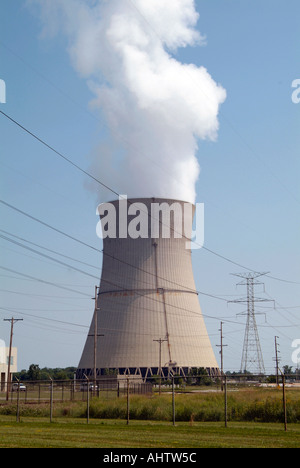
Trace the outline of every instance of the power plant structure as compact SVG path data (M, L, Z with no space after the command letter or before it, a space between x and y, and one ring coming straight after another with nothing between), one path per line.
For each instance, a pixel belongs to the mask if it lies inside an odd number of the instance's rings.
M185 377L193 368L205 368L209 375L216 376L220 373L203 318L194 281L190 240L191 239L195 206L182 201L159 198L132 198L134 199L118 200L103 205L103 211L100 215L103 238L103 261L100 287L96 287L95 308L93 317L77 371L77 378L96 378L109 373L115 373L119 376L138 376L144 379L153 375L160 375L167 378L171 367L176 374Z

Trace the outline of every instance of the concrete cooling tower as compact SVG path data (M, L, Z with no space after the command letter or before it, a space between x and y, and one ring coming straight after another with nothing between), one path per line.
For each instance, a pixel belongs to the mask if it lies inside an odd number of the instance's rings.
M192 368L206 368L210 375L219 375L219 369L206 328L199 303L192 270L191 248L187 248L187 239L191 238L192 226L195 209L194 205L175 200L151 198L125 200L126 210L124 210L124 201L115 201L105 205L105 216L100 216L102 225L103 239L103 261L102 274L97 299L97 309L94 315L77 371L77 378L84 378L84 374L93 377L95 367L97 376L105 374L109 370L116 370L119 376L136 375L146 378L159 373L160 369L167 378L169 366L175 368L176 373L186 376ZM106 237L110 222L111 235ZM157 222L157 207L161 221ZM95 321L97 329L95 334Z

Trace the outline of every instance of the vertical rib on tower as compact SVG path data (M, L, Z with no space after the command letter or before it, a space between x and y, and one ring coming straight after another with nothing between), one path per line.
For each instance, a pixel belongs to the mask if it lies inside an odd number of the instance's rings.
M154 340L165 339L161 346L161 359L163 371L166 376L169 362L176 363L177 373L184 375L192 368L203 367L212 375L219 373L217 362L206 329L199 303L192 270L191 250L186 248L187 237L176 238L174 216L170 219L171 233L170 238L163 238L161 228L157 238L151 238L151 220L149 215L148 238L119 238L119 201L113 201L117 215L117 237L103 239L103 266L97 305L97 335L105 335L97 337L97 375L101 375L108 369L117 370L119 375L134 374L145 376L158 373L159 361L159 345ZM77 377L82 378L84 374L93 376L94 356L94 319L93 319L78 368ZM151 203L165 204L163 208L168 210L173 203L179 203L184 211L184 202L166 199L143 199L128 199L128 206L134 203L142 203L151 214ZM192 228L194 206L188 221L190 233L185 235L190 239ZM128 224L134 217L128 215Z

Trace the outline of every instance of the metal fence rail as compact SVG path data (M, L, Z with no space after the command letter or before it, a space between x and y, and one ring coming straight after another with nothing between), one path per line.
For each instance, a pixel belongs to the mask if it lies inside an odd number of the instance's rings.
M53 380L39 381L3 382L0 391L0 403L6 400L10 402L19 401L25 403L41 403L49 401L51 397L57 402L72 401L85 401L88 390L90 395L105 398L114 398L127 394L127 379L122 379L122 382L115 379L107 378L109 379L93 380ZM130 394L147 394L152 392L152 384L149 382L137 382L136 379L130 379Z

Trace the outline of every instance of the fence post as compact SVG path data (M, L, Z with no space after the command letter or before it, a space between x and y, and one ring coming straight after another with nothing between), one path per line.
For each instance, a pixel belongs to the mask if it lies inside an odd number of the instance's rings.
M175 388L174 377L174 373L172 376L172 412L173 426L175 426Z
M284 421L284 426L286 432L287 430L287 416L286 401L285 384L285 376L282 372L282 379L283 397L283 403Z
M129 397L129 378L127 378L127 425L129 425L130 412Z
M74 372L73 379L73 387L72 385L73 391L73 399L75 400L76 382L76 372Z
M84 373L84 376L87 380L87 424L89 424L89 405L90 407L89 402L89 389L90 391L89 384L89 379Z
M50 394L50 422L52 422L53 416L53 380L49 375L50 381L51 379Z
M225 427L227 427L227 377L228 376L224 375L224 389L225 387L224 398L225 414Z
M50 376L51 383L50 396L50 423L52 423L53 417L53 380Z
M20 422L20 407L19 409L20 401L20 380L17 379L18 383L18 388L17 403L17 407L16 422Z

